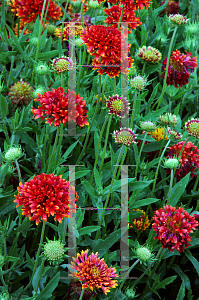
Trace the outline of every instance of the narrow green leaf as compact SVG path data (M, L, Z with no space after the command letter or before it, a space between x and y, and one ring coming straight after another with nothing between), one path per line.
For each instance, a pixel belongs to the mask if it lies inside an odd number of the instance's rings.
M7 101L5 97L1 95L0 98L0 110L1 118L4 119L8 114L8 105Z
M189 260L190 260L194 267L199 277L199 264L198 260L194 257L193 257L191 252L190 251L186 249L185 254Z
M160 200L161 199L153 198L147 198L145 199L136 201L132 206L131 208L138 208L144 206L146 206L152 203L154 203Z
M94 252L98 252L100 257L103 257L106 252L110 249L112 245L116 243L121 237L121 229L118 229L112 233L104 240L100 239L97 241L93 241L93 250Z
M102 186L101 181L101 180L98 170L97 171L96 167L94 167L94 176L95 182L97 187L101 187Z
M185 284L183 280L182 283L183 284L181 284L179 292L178 292L176 300L183 300L185 296Z
M157 290L163 288L165 289L167 287L165 286L173 282L177 277L177 275L174 276L172 276L165 279L158 284L156 285L155 290Z
M58 272L53 278L41 292L35 299L36 300L49 300L52 296L53 291L55 290L59 282L60 272Z
M173 187L171 191L171 195L169 204L174 207L176 206L179 200L184 192L189 181L190 175L190 173L187 174L187 175L180 180L180 182L179 182Z
M91 233L100 229L102 227L100 226L87 226L85 227L84 227L79 230L79 234L80 236L82 235L89 234L87 235L91 236Z
M85 211L86 210L81 211L80 209L80 213L81 213L78 219L76 227L77 229L81 226L84 219Z
M96 193L94 188L91 186L89 182L85 180L86 181L81 181L81 182L85 188L85 190L88 194L89 193L90 196L96 198L98 197L97 193Z
M77 141L75 142L71 145L70 146L66 151L62 157L61 159L61 163L65 162L69 155L73 150L77 144L79 142Z
M35 292L37 292L37 290L36 290L40 280L42 272L43 267L41 264L37 269L35 273L32 281L32 285Z

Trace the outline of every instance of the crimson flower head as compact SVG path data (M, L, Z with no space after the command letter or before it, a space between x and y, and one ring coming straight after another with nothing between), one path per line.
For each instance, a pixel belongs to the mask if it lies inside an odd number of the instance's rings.
M36 22L35 21L38 16L41 16L43 4L43 0L13 0L11 5L11 9L20 19L24 24L32 22ZM47 16L46 20L53 19L53 21L57 20L61 20L60 19L63 13L60 7L56 5L54 1L50 0L49 8L48 9ZM44 12L46 11L48 4L48 0L47 0Z
M112 280L112 278L117 277L116 270L115 268L108 268L107 264L105 263L103 259L98 258L98 252L94 254L94 253L88 256L89 249L83 251L83 249L81 253L82 254L78 253L76 258L73 258L74 262L71 263L71 268L77 271L69 275L78 278L82 283L82 289L85 288L89 288L93 291L94 288L99 289L101 288L104 293L110 292L110 288L114 288L118 285L116 280Z
M176 207L171 207L170 205L166 205L166 206L156 211L153 218L154 222L152 225L153 230L156 231L156 237L154 238L159 240L163 248L167 248L170 252L174 252L174 248L175 249L181 252L184 252L184 248L190 247L189 241L191 241L191 237L189 233L191 233L195 230L199 223L198 222L193 215L191 215L182 208Z
M195 144L191 142L187 142L182 152L180 160L181 165L179 169L176 170L175 175L176 178L179 179L185 176L190 172L192 177L198 176L194 174L194 171L199 168L199 151L198 147L194 145ZM185 142L183 141L184 142L179 142L171 147L168 147L170 150L167 156L168 157L174 157L178 158L181 150ZM166 174L170 174L170 170L166 170Z
M94 65L94 69L97 69L100 75L107 74L111 77L119 76L120 69L122 73L128 74L128 68L130 68L133 62L133 59L127 57L127 59L123 57L122 51L127 52L129 51L130 45L127 44L122 34L121 38L121 31L116 28L99 25L91 25L81 36L81 38L88 47L88 51L91 55L95 57L92 63Z
M178 86L179 90L182 86L188 84L190 75L189 71L192 73L197 66L197 57L195 57L191 58L191 52L184 54L182 53L178 50L174 51L173 51L171 56L169 60L169 67L166 81L167 85L173 85L177 88ZM161 76L164 80L165 76L166 66L167 62L167 58L165 58L162 64L162 71L165 71L164 72Z
M112 27L116 28L118 27L118 23L120 19L120 16L122 11L122 7L119 7L118 5L114 5L116 6L112 6L109 10L108 8L103 11L107 14L107 17L104 22L108 24L111 24ZM126 22L130 24L127 26L131 29L134 29L141 24L143 23L140 21L138 16L135 16L135 14L133 10L127 10L125 9L123 13L122 20L122 22ZM128 32L130 35L131 31L131 30L129 30Z
M199 120L197 119L191 118L193 119L189 120L185 123L185 127L189 134L194 136L198 138L199 138Z
M169 0L169 1L166 7L163 11L162 13L169 14L177 14L178 12L179 6L179 2L177 2L174 0ZM164 1L163 1L159 4L162 5L166 2Z
M41 220L47 221L47 215L49 218L50 215L55 216L55 221L62 223L63 218L70 218L72 212L75 212L75 203L78 199L74 186L70 186L68 182L61 178L61 175L57 176L53 174L48 174L42 173L41 175L33 176L34 178L23 184L20 182L18 189L18 196L14 195L15 199L13 202L18 203L16 207L23 206L22 211L23 211L22 215L24 215L32 221L36 221L37 226ZM75 195L75 200L72 199L71 195Z
M34 99L34 101L39 101L42 107L34 108L31 110L34 115L35 119L41 118L41 122L45 118L47 123L51 125L54 120L54 126L58 126L62 123L64 124L69 121L73 121L81 127L85 125L90 125L87 121L87 117L86 115L87 111L85 107L86 100L82 101L83 97L79 97L79 95L76 95L75 92L68 89L66 94L64 94L64 90L61 86L57 89L52 89L52 91L45 92L44 95L38 93L38 98ZM72 108L68 114L68 105L69 101Z

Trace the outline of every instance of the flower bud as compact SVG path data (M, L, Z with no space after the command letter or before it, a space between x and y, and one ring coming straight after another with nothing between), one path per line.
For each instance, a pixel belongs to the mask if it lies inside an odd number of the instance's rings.
M90 0L89 5L88 3L89 8L94 9L100 8L99 7L100 5L97 0L93 1L94 0Z
M48 66L44 63L42 63L38 64L35 68L35 72L39 75L47 75L49 71L49 70Z
M76 40L75 38L75 44L78 48L79 47L83 46L83 40L81 38L77 38Z
M155 124L153 122L149 121L143 121L145 122L141 122L140 125L141 129L145 131L154 131L156 128Z
M11 146L13 147L9 147L11 148L5 152L4 157L5 161L10 162L14 162L16 158L17 161L23 154L22 155L22 151L21 146L17 147L19 146Z
M139 259L145 262L149 260L151 258L152 254L150 250L148 248L144 247L140 247L136 249L136 254Z
M128 298L134 298L136 293L133 289L132 287L131 289L127 289L125 293Z
M64 245L59 241L48 240L48 241L44 246L44 255L50 262L55 262L55 263L59 261L59 260L63 258L64 254Z
M55 25L51 24L45 24L44 28L45 27L46 30L47 28L47 32L49 35L53 35L55 33L56 27Z
M33 91L33 97L36 98L38 97L37 94L43 94L45 91L44 87L40 85Z
M34 36L29 39L30 44L34 45L35 46L39 45L38 44L38 37L34 37Z
M173 14L169 16L169 21L176 25L183 25L187 23L188 21L188 19L182 15L180 14Z
M132 88L134 88L140 91L144 89L146 85L146 80L141 76L137 76L132 79L131 80L130 84Z
M179 162L177 158L170 158L166 160L164 164L165 169L166 168L173 169L178 167L179 166Z

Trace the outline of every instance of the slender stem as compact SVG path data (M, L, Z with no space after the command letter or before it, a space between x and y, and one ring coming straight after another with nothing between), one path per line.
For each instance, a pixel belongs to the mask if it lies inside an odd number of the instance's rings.
M120 27L123 15L124 11L124 9L122 9L119 21L118 25L118 29L120 29Z
M95 25L97 25L97 12L98 10L96 8L95 13Z
M61 127L58 126L56 134L56 136L54 144L52 153L50 159L48 166L47 173L50 171L51 164L53 157L55 153L55 150L56 148L59 135L59 128Z
M170 141L169 139L162 153L157 167L154 181L152 190L151 197L152 198L155 188L157 178L160 165L165 152L166 152L167 148L170 143L171 139Z
M81 24L84 29L85 29L84 24L83 18L83 14L84 2L82 2L81 6L81 10L80 14L81 16Z
M137 96L137 91L135 91L135 93L133 105L132 113L130 125L130 128L132 128L133 124L133 122L135 111Z
M61 72L61 87L64 88L64 83L63 76L63 72Z
M57 162L55 163L58 163L59 159L60 152L62 140L63 138L63 123L61 123L60 127L61 127L59 136L59 140L57 154Z
M106 150L106 148L108 140L109 132L112 119L112 114L109 119L107 128L106 137L105 141L104 148L102 156L102 158L100 166L99 173L101 172L103 166Z
M146 66L146 62L145 60L142 71L142 77L144 75L144 71Z
M114 93L116 96L116 77L113 78L114 86Z
M105 203L103 209L100 221L99 220L99 225L100 227L103 221L104 216L106 208L108 204L109 199L111 192L112 188L116 175L119 163L123 152L124 146L123 144L122 146L117 160L116 165L112 179L109 190ZM100 233L100 230L98 230L96 234L95 241L97 240Z
M86 289L82 289L82 290L79 300L82 300L83 299L84 291Z
M133 268L139 263L140 259L137 259L134 263L126 273L126 274L119 288L119 290L121 290L124 284L126 279L129 275Z
M47 7L45 13L44 20L42 26L42 31L45 24L46 20L49 7L51 1L48 1Z
M78 94L79 90L80 82L82 75L83 69L85 69L81 67L83 66L81 66L79 74L79 76L77 84L76 94ZM82 64L83 65L85 61L86 53L86 45L84 45L83 59Z
M10 142L8 132L5 121L5 119L2 119L4 129L4 133L6 137L6 141L9 146L10 144Z
M40 242L37 254L36 259L34 266L33 273L32 271L32 276L29 283L22 291L19 296L17 300L21 299L21 297L26 290L31 286L33 278L35 274L37 267L40 253L43 241L45 229L45 221L43 221L42 231L41 233Z
M11 63L9 75L7 83L7 87L9 87L10 83L10 81L12 73L14 62L15 56L12 56L11 61Z
M163 84L162 92L158 101L157 100L158 104L156 109L157 111L161 103L166 87L166 82L168 73L169 63L172 47L173 43L177 30L178 27L176 26L174 30L173 34L169 48L167 60L166 70ZM153 109L155 107L156 103L155 103L152 108Z
M19 178L19 182L22 182L22 179L20 170L19 165L17 159L15 159L15 163L17 170Z
M147 132L145 132L144 138L141 146L138 158L136 166L135 174L135 178L137 178L137 173L140 160L141 155L144 145L147 135Z
M173 169L171 169L170 185L169 190L168 198L167 205L169 205L170 198L171 194L172 187L174 175Z
M2 269L0 266L0 278L2 283L5 290L7 290L7 286L4 280L3 275Z
M43 173L45 170L45 155L46 145L48 137L49 126L47 123L46 128L46 133L44 142L42 151L41 162L41 166Z

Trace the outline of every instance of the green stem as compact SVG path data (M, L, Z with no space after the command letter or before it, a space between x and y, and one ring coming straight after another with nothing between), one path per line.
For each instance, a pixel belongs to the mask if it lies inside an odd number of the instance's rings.
M145 132L144 138L141 146L139 154L138 159L136 163L137 163L136 166L135 174L135 178L137 178L137 173L140 160L141 155L144 145L147 135L147 132Z
M133 105L132 113L130 125L130 128L132 128L133 124L134 117L136 104L137 96L137 91L135 91L135 93Z
M114 93L116 96L116 77L113 78L114 86Z
M46 128L46 133L43 147L42 152L41 162L41 166L43 173L45 170L45 155L46 145L48 137L49 126L47 123Z
M61 127L58 126L55 140L52 153L50 159L48 166L47 173L47 175L50 170L51 166L51 164L52 160L55 153L55 150L56 148L59 135L59 128Z
M174 175L173 169L171 169L171 173L170 182L169 191L167 205L169 205L170 198L171 194L172 187Z
M61 128L60 129L59 140L57 154L57 162L56 163L58 164L60 153L61 145L63 137L63 124L62 122L60 126Z
M82 290L79 300L82 300L84 294L84 290L86 289L82 289Z
M97 25L97 12L98 10L96 8L95 13L95 25Z
M77 84L76 94L78 94L79 90L80 82L82 75L84 67L83 69L81 65L79 76ZM84 45L84 49L83 58L82 65L84 64L86 55L86 45Z
M80 14L81 16L81 24L84 29L85 29L84 24L83 18L83 14L84 2L82 2L81 6L81 10Z
M5 121L5 119L2 119L4 129L4 133L6 137L6 141L9 146L10 144L10 142L8 132Z
M4 290L7 290L7 286L4 280L3 275L2 269L0 266L0 278L4 288Z
M160 159L157 167L154 181L151 195L151 199L153 196L153 195L155 188L157 178L160 165L165 152L166 152L168 145L169 145L171 140L168 140L168 141L160 157Z
M10 82L11 77L13 68L14 62L15 57L13 56L12 55L11 62L11 63L9 75L7 83L7 87L9 88Z
M39 246L37 254L36 259L34 266L33 273L32 271L32 276L29 283L22 291L19 296L17 300L21 299L21 297L26 290L31 286L33 278L35 274L37 267L40 253L42 246L44 236L45 228L45 221L43 221L42 231L41 234Z
M49 7L51 1L48 1L47 7L45 13L44 20L42 26L42 30L43 32L43 28L45 24L46 20Z
M142 71L142 77L144 75L144 71L146 66L146 62L145 60Z
M19 182L22 182L23 184L21 174L19 166L17 159L15 159L15 163L17 170L19 178Z
M63 76L63 72L61 72L61 87L64 88L64 83Z
M108 139L110 127L112 119L112 113L109 119L107 128L106 137L105 141L104 148L102 156L102 158L100 166L99 173L101 172L103 165L105 156L106 150Z
M156 109L157 111L161 103L166 87L167 74L168 74L169 63L172 47L173 43L177 30L178 27L176 26L174 30L173 34L169 48L167 60L166 70L163 84L162 92L158 101L157 100L158 104ZM155 103L152 108L153 109L155 107L156 103Z
M114 172L110 186L108 194L104 205L101 217L99 224L100 227L103 221L104 216L106 208L108 204L109 199L111 192L112 188L116 175L119 163L123 152L124 146L125 145L122 145L118 158L116 164L114 171ZM95 238L95 242L97 240L100 233L100 230L98 230Z
M118 29L120 29L120 27L123 15L124 11L124 9L122 9L119 21L118 25Z
M124 284L126 279L129 275L133 268L139 263L140 259L137 259L134 263L126 273L126 274L119 288L119 290L121 290Z

